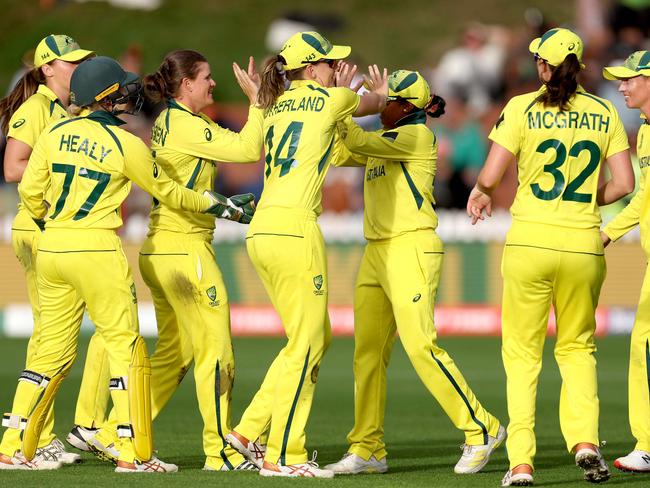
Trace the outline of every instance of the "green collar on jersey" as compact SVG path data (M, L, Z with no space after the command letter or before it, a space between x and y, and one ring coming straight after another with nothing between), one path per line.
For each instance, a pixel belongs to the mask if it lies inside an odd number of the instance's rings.
M426 123L426 114L424 110L418 110L404 117L398 121L395 125L395 127L400 127L406 125Z
M166 104L168 108L172 109L176 109L187 112L188 113L194 116L200 117L200 115L193 112L186 107L182 104L171 98L168 98Z
M103 125L113 125L118 126L127 123L116 116L104 110L99 110L94 112L93 112L87 116L88 119L96 121Z

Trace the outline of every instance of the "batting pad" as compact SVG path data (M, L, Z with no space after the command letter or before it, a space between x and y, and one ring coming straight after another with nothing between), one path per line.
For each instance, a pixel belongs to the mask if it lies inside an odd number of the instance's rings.
M74 360L67 362L49 381L42 381L43 389L26 423L22 436L22 452L26 459L30 461L34 458L46 417L54 401L57 392L63 380L67 375L72 367Z
M133 347L129 375L128 396L131 425L133 432L133 443L136 456L140 461L148 461L153 456L153 439L151 409L151 397L150 386L151 366L146 345L143 338L139 335Z

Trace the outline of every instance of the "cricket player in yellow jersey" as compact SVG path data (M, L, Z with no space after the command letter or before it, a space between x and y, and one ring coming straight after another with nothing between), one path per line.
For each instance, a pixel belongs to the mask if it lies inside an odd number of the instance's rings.
M70 78L78 63L95 53L80 48L78 43L67 35L49 35L39 42L34 54L34 67L23 76L8 96L0 101L0 116L3 132L7 137L7 145L4 160L4 179L9 182L20 182L37 139L45 127L51 122L69 117L66 110L69 100ZM39 338L40 322L35 266L35 251L41 231L21 204L12 225L12 246L25 271L29 299L32 307L34 327L27 351L28 360L32 356ZM41 467L40 461L59 461L69 464L81 461L79 455L66 452L63 445L53 433L54 420L53 409L49 409L39 444L35 465ZM86 395L87 389L82 386L80 400L85 399L76 413L81 417L98 417L101 422L107 398L97 398L94 391Z
M647 190L648 172L650 165L650 125L647 121L650 117L650 51L637 51L628 57L622 66L606 67L603 72L604 77L611 80L620 80L619 92L623 94L627 107L641 109L643 121L637 136L637 156L641 173L638 192L624 210L603 228L603 238L605 246L612 240L616 240L638 225L640 226L641 242L647 257L650 257L650 221L648 212L650 203ZM629 420L633 436L637 441L634 450L627 455L614 460L614 466L622 470L636 472L650 472L650 305L648 301L650 294L650 273L646 271L631 338L628 382Z
M317 32L300 32L289 38L278 55L272 57L265 63L258 102L264 110L265 180L263 192L247 236L247 248L252 261L283 323L288 341L270 367L259 390L245 411L239 423L227 438L231 445L261 466L260 475L267 476L333 477L333 471L320 469L316 463L308 461L305 446L305 428L311 405L321 359L331 339L331 330L327 313L328 280L324 241L316 220L321 211L321 187L332 159L337 136L337 123L348 116L380 112L384 105L387 91L386 74L381 75L376 67L371 68L370 92L362 97L346 87L354 70L342 65L338 79L340 87L334 87L336 62L350 54L350 47L333 45ZM256 459L251 443L268 429L269 433L267 448L263 463ZM285 92L285 80L291 83Z
M3 421L8 427L0 444L0 469L35 469L32 461L44 418L62 381L73 365L83 311L87 307L108 350L111 376L110 388L118 422L117 432L120 438L117 472L157 472L176 471L176 466L164 463L153 457L149 389L149 361L144 342L138 333L135 287L128 264L115 231L121 224L120 205L129 193L131 180L166 204L197 212L223 213L224 205L207 195L200 195L173 182L154 162L147 147L136 137L119 128L123 122L114 114L138 92L137 76L126 72L111 58L95 57L81 63L71 78L71 101L80 108L88 107L90 115L54 123L47 127L35 146L19 189L26 211L36 220L45 219L45 230L38 243L38 284L41 319L39 340L18 382L12 412L4 415Z
M493 144L466 206L473 223L491 214L491 195L508 165L517 162L519 186L511 210L513 222L507 235L503 256L502 355L507 378L507 397L509 417L507 448L511 468L502 480L504 486L531 485L536 447L534 431L536 391L551 304L555 311L557 334L554 353L562 378L560 401L560 425L568 451L575 454L575 463L583 469L586 481L599 482L609 479L609 471L598 448L599 407L594 352L595 311L605 273L604 252L599 230L601 219L598 206L614 202L632 191L634 184L626 135L618 115L611 103L588 93L578 84L583 48L582 40L568 29L550 29L530 44L542 86L538 91L515 97L509 101L489 136ZM599 176L604 159L612 176L599 187Z
M169 206L154 200L150 218L149 233L140 253L140 271L153 296L159 336L151 360L152 419L156 417L174 393L193 362L198 402L204 423L203 440L206 470L258 469L224 441L230 430L230 405L235 366L231 340L228 294L211 245L215 226L214 219L211 215L198 214ZM144 78L145 94L154 102L166 101L167 107L158 117L152 129L152 151L157 165L179 184L196 191L212 190L217 171L216 162L257 162L261 154L262 110L251 107L248 122L239 134L223 129L201 112L213 102L212 93L214 86L208 62L201 53L191 50L178 50L168 53L157 72ZM117 454L110 446L116 444L114 429L102 428L99 434L91 441L94 449L100 449L107 458ZM233 202L250 207L253 194L230 197ZM249 97L254 104L258 94L254 84Z
M423 383L440 404L456 427L465 432L465 444L461 458L454 469L458 473L476 473L486 465L493 450L502 443L506 435L505 429L478 401L452 359L437 343L433 312L443 255L443 245L435 231L438 221L434 208L433 186L436 169L437 143L435 136L426 125L427 114L437 117L444 112L444 100L431 95L428 84L418 72L399 70L390 74L388 104L381 114L383 130L371 133L364 131L349 119L342 132L344 145L356 155L365 159L364 210L364 233L368 242L360 267L355 290L355 348L354 365L355 387L355 424L348 436L350 448L340 461L325 467L341 474L382 473L387 471L386 451L383 439L386 392L386 373L397 331L411 361Z

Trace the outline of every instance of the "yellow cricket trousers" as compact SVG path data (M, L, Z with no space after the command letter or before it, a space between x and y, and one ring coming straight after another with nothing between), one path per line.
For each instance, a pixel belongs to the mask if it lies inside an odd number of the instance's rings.
M328 282L324 240L313 213L287 209L272 208L257 211L248 233L247 246L249 255L283 324L287 337L287 343L272 363L259 389L234 430L249 439L255 440L270 427L265 460L271 463L285 465L299 464L308 461L305 446L305 429L312 403L320 362L331 340L331 330L327 310Z
M88 345L79 394L76 406L74 424L89 428L99 428L107 422L107 411L110 394L108 387L111 375L108 354L101 334L97 331L91 337Z
M560 426L569 451L580 442L599 444L598 428L599 408L597 385L594 334L596 325L595 314L600 291L606 272L604 255L597 253L560 251L528 245L506 244L503 255L502 272L504 283L502 317L502 356L507 378L507 399L510 422L508 429L507 449L511 468L521 464L533 465L536 448L534 429L537 386L551 305L555 308L557 331L554 353L562 379L560 399Z
M27 359L26 372L20 378L14 400L12 414L27 419L40 399L43 387L32 379L38 377L50 378L67 368L76 358L78 336L84 311L87 307L99 332L107 346L112 378L128 377L132 348L138 334L136 299L132 276L118 237L113 231L97 230L48 229L41 235L37 253L38 277L38 292L40 303L40 331L31 357ZM130 425L127 389L110 391L117 411L117 419L120 425ZM21 446L20 429L10 428L4 434L0 448L2 454L13 455ZM120 442L120 460L132 462L134 458L133 445L128 437Z
M465 442L469 445L486 444L490 435L496 437L500 423L479 402L447 352L438 346L434 317L434 306L443 256L443 245L433 230L420 230L389 239L369 242L363 255L356 283L354 302L355 326L354 376L355 380L355 424L348 436L349 451L367 460L373 455L379 460L387 455L383 438L386 395L386 372L397 333L413 366L425 386L439 403L454 425L465 433Z
M647 266L641 290L640 299L631 336L628 382L629 416L632 433L637 441L635 449L650 452L650 274Z
M39 336L40 326L40 318L38 292L35 263L36 263L36 251L41 231L29 214L22 207L18 212L12 224L12 243L14 251L25 272L29 299L31 304L34 324L33 332L27 347L27 362L32 355ZM102 361L97 361L97 355L92 352L94 340L90 341L88 358L93 359L87 360L76 410L75 423L81 425L91 427L105 421L105 411L109 395L107 387L109 376L107 361L102 365ZM53 404L47 415L38 445L42 447L49 444L56 436L53 431L54 425ZM93 383L101 375L102 387L99 391ZM105 356L102 346L99 353Z
M25 209L20 208L12 224L12 244L15 254L24 270L27 284L28 295L32 311L34 325L32 334L27 346L26 363L32 357L39 339L40 327L40 316L36 272L36 250L41 231ZM52 442L57 437L54 433L54 402L46 417L38 446L43 447Z
M152 294L158 329L158 339L151 363L152 417L156 417L174 393L193 362L197 397L203 423L203 443L207 466L218 470L224 465L231 469L243 461L243 457L225 443L225 436L230 432L231 402L235 370L235 363L231 340L229 306L227 291L210 241L200 237L188 236L174 232L159 231L146 240L140 252L139 264L141 273Z

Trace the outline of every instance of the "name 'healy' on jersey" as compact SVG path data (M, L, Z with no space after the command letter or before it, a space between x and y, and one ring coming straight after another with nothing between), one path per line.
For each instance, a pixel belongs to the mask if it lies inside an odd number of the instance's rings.
M92 159L101 163L103 163L106 157L112 152L111 148L106 147L102 144L88 138L83 138L77 134L67 134L65 133L61 135L59 146L59 151L64 152L82 153Z

